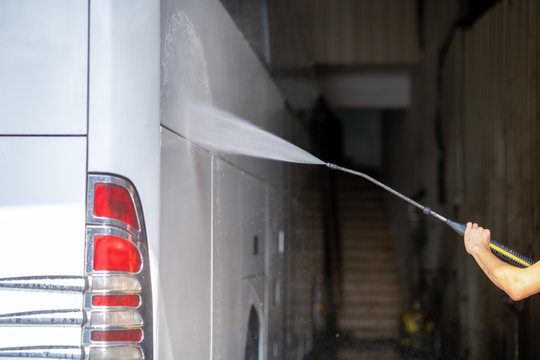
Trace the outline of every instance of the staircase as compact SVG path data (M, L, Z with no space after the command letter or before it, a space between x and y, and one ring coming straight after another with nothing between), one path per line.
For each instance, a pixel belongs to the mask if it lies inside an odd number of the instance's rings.
M403 302L397 263L391 236L390 221L385 209L383 190L362 179L345 174L339 174L337 178L338 206L341 226L343 290L342 302L338 314L339 327L344 336L344 341L338 352L337 360L359 359L393 360L399 359L397 347L399 314L402 310Z

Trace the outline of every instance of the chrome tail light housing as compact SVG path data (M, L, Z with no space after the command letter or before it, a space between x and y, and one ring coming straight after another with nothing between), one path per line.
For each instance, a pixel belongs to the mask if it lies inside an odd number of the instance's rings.
M86 225L85 275L87 283L83 305L85 320L82 331L82 342L85 360L130 360L153 359L153 323L150 269L146 230L141 202L135 187L128 179L115 175L90 173L88 179Z

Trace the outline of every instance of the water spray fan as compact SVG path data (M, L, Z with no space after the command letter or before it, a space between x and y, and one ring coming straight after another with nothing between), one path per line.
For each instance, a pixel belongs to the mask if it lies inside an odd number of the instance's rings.
M461 223L456 222L446 218L427 207L405 196L397 191L369 176L363 173L346 168L330 163L326 163L327 167L354 175L362 177L405 201L418 208L426 215L430 215L445 223L463 237L467 226ZM516 251L491 239L490 244L491 251L497 256L503 260L513 265L524 268L531 266L535 262Z

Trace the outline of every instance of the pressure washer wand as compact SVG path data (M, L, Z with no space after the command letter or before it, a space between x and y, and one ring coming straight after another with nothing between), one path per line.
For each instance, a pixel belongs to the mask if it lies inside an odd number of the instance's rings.
M386 185L371 177L366 174L346 168L330 163L326 163L326 166L332 169L342 171L354 175L362 177L405 201L418 208L426 215L430 215L445 223L463 237L467 226L461 223L456 222L446 218L427 207L417 202ZM522 255L514 250L491 239L490 242L490 247L493 253L508 263L521 267L527 267L532 265L534 261Z

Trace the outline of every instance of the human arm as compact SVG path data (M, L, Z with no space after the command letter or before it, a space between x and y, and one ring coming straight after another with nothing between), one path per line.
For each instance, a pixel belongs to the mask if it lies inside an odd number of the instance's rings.
M480 227L476 224L468 223L464 237L464 241L467 252L472 255L480 267L492 282L498 287L507 293L512 299L517 301L532 295L540 291L540 261L527 268L520 268L507 264L492 254L489 244L490 242L490 230Z

